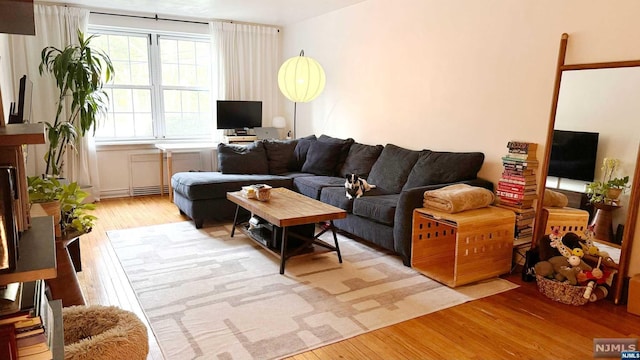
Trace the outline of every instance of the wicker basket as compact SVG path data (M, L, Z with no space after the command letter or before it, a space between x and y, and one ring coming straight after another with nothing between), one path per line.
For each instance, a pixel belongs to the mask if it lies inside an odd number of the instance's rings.
M586 304L589 300L583 296L588 286L577 286L562 282L552 280L539 275L536 275L537 284L539 291L550 299L563 303L577 306Z

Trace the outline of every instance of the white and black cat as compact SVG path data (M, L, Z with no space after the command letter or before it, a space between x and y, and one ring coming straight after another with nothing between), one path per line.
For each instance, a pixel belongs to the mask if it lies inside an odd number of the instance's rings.
M361 197L365 192L377 187L376 185L368 184L366 180L362 178L355 174L347 174L345 184L346 193L346 197L350 199L357 198Z

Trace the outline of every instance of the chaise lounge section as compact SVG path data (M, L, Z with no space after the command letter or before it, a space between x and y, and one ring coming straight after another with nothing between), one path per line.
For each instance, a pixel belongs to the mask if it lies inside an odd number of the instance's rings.
M347 218L335 221L335 226L342 231L379 246L401 256L405 265L410 266L412 215L414 209L422 207L424 192L457 183L463 183L493 190L493 184L476 176L484 161L484 154L477 152L441 152L429 150L410 150L391 144L385 146L361 144L351 139L339 139L325 135L313 136L295 140L265 140L246 145L219 144L218 149L219 172L184 172L173 174L172 179L174 202L182 213L193 219L197 228L203 227L205 221L227 221L233 218L236 206L226 199L226 192L239 190L243 186L260 183L291 189L307 196L346 210L348 214ZM377 186L358 199L347 199L344 188L345 176L352 173L357 174Z

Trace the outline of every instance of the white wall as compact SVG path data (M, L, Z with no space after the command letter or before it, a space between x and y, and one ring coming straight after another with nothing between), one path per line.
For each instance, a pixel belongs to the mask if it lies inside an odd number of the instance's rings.
M323 94L311 103L298 104L297 123L299 136L324 133L339 137L351 137L363 143L392 143L414 149L454 150L458 151L477 150L486 153L485 164L479 175L495 182L499 179L501 168L500 158L506 151L506 144L510 139L540 143L537 157L542 157L545 144L560 37L564 31L570 35L566 63L576 63L640 59L640 46L636 46L640 25L635 14L640 13L640 2L629 0L619 1L613 6L606 2L560 1L463 0L451 1L421 0L369 0L334 12L285 27L283 31L283 59L299 54L300 48L323 65L327 78L327 85ZM631 274L640 272L640 244L633 251ZM288 119L292 119L292 105L285 101Z

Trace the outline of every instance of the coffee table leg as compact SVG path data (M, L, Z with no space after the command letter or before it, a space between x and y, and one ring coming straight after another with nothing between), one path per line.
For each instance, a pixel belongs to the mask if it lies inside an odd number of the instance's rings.
M285 263L286 259L287 239L287 227L283 227L282 229L281 244L281 255L280 274L284 274Z
M334 225L332 220L331 219L330 224L331 230L333 235L335 246L339 261L339 263L342 263L342 259L337 237Z
M233 237L235 232L235 230L237 223L238 215L240 206L238 204L236 207L233 224L230 237Z

